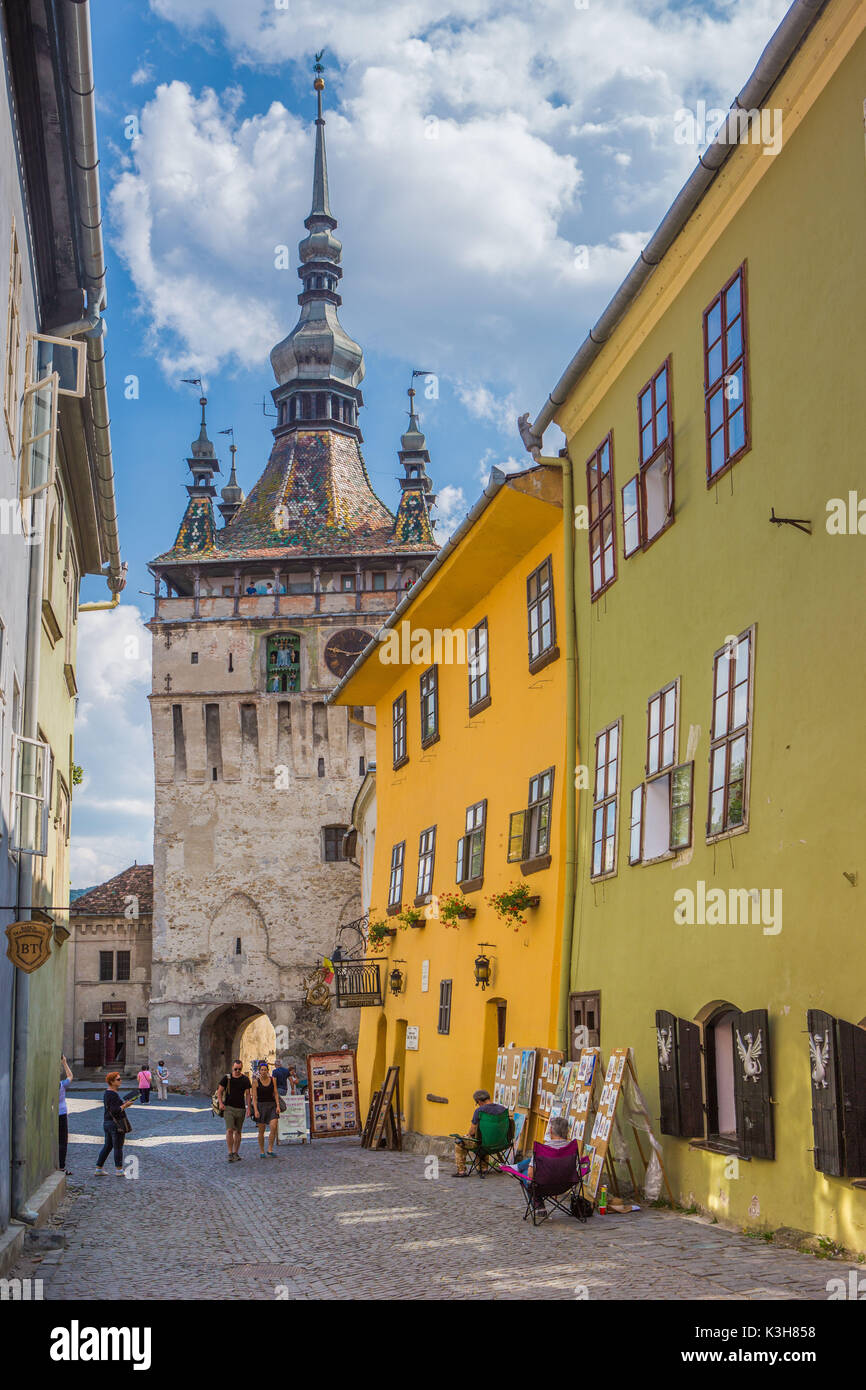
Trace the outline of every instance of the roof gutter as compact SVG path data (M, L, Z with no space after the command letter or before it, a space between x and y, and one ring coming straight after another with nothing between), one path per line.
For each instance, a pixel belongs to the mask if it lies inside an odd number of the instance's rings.
M531 454L540 450L544 433L578 381L594 362L652 273L674 242L739 142L740 128L738 112L754 110L761 107L828 0L795 0L763 51L751 76L732 104L726 121L671 206L657 229L559 380L531 427L522 431L525 446Z
M117 595L125 587L127 565L121 561L108 406L102 312L106 304L105 266L98 168L99 160L95 117L94 84L88 0L66 0L63 12L63 30L66 61L66 77L73 138L73 171L77 197L77 211L88 307L88 318L55 331L65 335L87 333L87 365L91 412L95 441L96 503L99 516L101 538L107 560L106 580L111 593Z
M372 650L387 630L394 628L422 588L427 585L447 560L505 484L508 476L503 470L494 467L487 485L464 519L421 574L416 582L400 601L390 616L334 689L326 696L326 703L332 704L364 663Z

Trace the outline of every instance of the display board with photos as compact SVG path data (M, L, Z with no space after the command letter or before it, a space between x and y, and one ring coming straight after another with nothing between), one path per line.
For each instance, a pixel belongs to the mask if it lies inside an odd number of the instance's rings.
M594 1047L583 1049L578 1060L563 1062L560 1067L557 1087L548 1114L545 1138L549 1136L549 1124L554 1117L565 1117L569 1127L569 1139L576 1139L582 1152L588 1119L592 1106L593 1092L601 1049Z
M346 1050L332 1053L310 1054L307 1058L307 1070L311 1137L334 1137L360 1134L358 1091L355 1051Z
M515 1153L522 1151L528 1130L536 1056L535 1048L524 1049L512 1047L500 1047L497 1053L496 1072L492 1097L495 1102L503 1105L509 1110L514 1122L513 1146Z
M591 1200L595 1198L604 1164L607 1157L612 1129L616 1122L615 1114L622 1087L629 1052L629 1048L617 1048L611 1052L589 1141L584 1147L584 1154L592 1159L585 1187L586 1196Z

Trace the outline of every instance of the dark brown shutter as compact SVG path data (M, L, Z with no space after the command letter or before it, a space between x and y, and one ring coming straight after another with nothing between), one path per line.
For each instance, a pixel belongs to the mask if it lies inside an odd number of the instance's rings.
M866 1030L843 1020L837 1020L840 1104L844 1146L844 1173L851 1178L866 1178Z
M702 1097L702 1079L700 1033L698 1025L681 1017L677 1023L679 1086L679 1099L681 1122L681 1134L686 1138L704 1137L704 1119Z
M830 1175L841 1176L844 1169L842 1139L842 1113L839 1100L838 1063L836 1040L836 1021L834 1017L820 1010L808 1010L807 1015L809 1072L811 1085L812 1116L814 1139L813 1161L815 1169Z
M743 1157L774 1158L773 1120L770 1099L770 1047L768 1015L766 1010L752 1010L734 1017L734 1076L737 1131ZM751 1060L747 1062L741 1054L741 1047Z
M97 1022L84 1023L84 1066L89 1069L101 1067L103 1063L104 1037L104 1026Z
M677 1021L673 1013L659 1009L656 1013L657 1049L660 1106L660 1131L665 1134L678 1135L682 1133L680 1116L677 1055Z

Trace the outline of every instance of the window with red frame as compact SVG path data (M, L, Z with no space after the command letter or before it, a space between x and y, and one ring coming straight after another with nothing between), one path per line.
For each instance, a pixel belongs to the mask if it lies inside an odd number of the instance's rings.
M709 484L748 450L750 444L749 431L748 374L744 263L703 313L707 479Z
M596 740L596 758L593 809L593 841L592 846L591 879L616 874L616 848L618 825L619 761L621 721L617 721L599 733Z
M610 433L587 462L587 485L588 493L591 596L594 600L616 580L615 521L613 493L612 434Z
M754 630L750 629L726 644L714 657L713 709L711 730L709 808L707 831L709 839L748 826L748 774L751 738Z
M673 432L671 402L671 359L668 358L638 394L639 472L623 486L622 493L624 553L626 559L638 549L646 549L674 521Z

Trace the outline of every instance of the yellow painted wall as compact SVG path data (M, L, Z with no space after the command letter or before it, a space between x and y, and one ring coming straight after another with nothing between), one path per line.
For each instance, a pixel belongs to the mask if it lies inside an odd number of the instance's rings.
M69 878L69 825L71 810L74 709L74 672L77 644L77 602L79 569L59 440L58 455L59 489L49 490L44 551L43 618L41 637L38 705L40 734L51 746L54 759L48 827L47 855L34 858L34 902L52 909L52 915L68 928ZM30 977L30 1026L33 1043L28 1053L27 1091L29 1119L27 1130L28 1164L31 1191L55 1169L59 1080L69 947L51 939L51 959ZM73 669L71 689L64 671L67 666Z
M440 741L421 750L419 678L425 667L380 667L377 700L377 820L370 918L386 916L391 846L406 839L403 903L415 901L419 832L434 824L438 827L433 894L454 891L457 841L464 832L466 807L487 797L487 828L483 889L466 896L478 915L452 929L433 919L422 928L400 929L381 959L385 981L398 957L407 982L398 998L388 992L384 1009L363 1008L358 1051L362 1110L383 1078L386 1064L401 1064L402 1106L407 1129L431 1136L466 1130L473 1107L472 1092L483 1085L493 1092L497 1035L496 1000L507 1001L506 1037L527 1045L551 1045L555 1040L563 882L561 844L564 822L564 655L533 676L528 669L526 578L547 556L552 554L559 643L563 651L562 510L545 503L547 532L528 549L520 524L521 509L541 504L511 497L508 487L491 504L478 526L496 529L509 569L492 587L469 537L431 582L423 597L434 603L440 580L472 597L448 625L468 629L487 616L489 632L491 705L469 720L467 666L441 664L439 669ZM521 879L520 866L506 861L509 814L526 806L530 776L555 766L551 838L552 866L524 879L542 903L528 912L528 925L514 930L497 916L486 897ZM394 772L391 745L392 701L407 690L409 763ZM474 984L474 961L481 942L493 943L494 978L486 993ZM450 1034L437 1033L440 980L453 980ZM406 1025L419 1027L419 1050L405 1050ZM421 992L423 960L429 960L429 990ZM405 615L416 629L418 604L413 604ZM426 1100L428 1093L448 1099L446 1105ZM341 699L354 703L351 682Z
M714 999L770 1011L776 1158L739 1162L737 1177L725 1157L691 1149L686 1139L664 1138L664 1160L677 1196L747 1226L791 1226L828 1235L849 1248L866 1249L866 1192L814 1171L806 1008L818 1007L856 1024L866 1017L866 815L864 808L866 633L862 595L866 561L866 535L828 535L827 500L866 492L863 467L866 186L862 121L866 44L862 33L863 6L832 5L770 99L785 115L783 151L774 159L755 148L739 149L619 329L560 414L576 472L576 501L586 502L585 459L613 428L619 578L596 604L590 602L586 533L577 533L576 573L580 758L590 763L596 732L622 715L623 745L617 875L602 884L590 883L590 805L579 806L578 878L572 987L601 990L601 1046L633 1045L640 1081L656 1118L659 1110L654 1014L659 1007L691 1020ZM643 780L647 698L676 676L681 678L680 759L691 735L695 746L694 849L674 862L628 867L629 791ZM715 487L705 485L701 313L742 261L747 262L753 448ZM712 846L705 843L713 651L753 622L757 627L750 829ZM637 469L636 394L669 353L673 356L676 522L646 553L623 560L620 487ZM783 889L783 926L779 934L764 934L761 926L676 926L672 894L700 880L710 887ZM813 535L768 523L772 507L778 516L811 519Z

